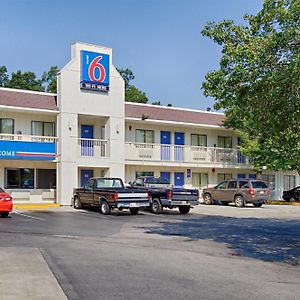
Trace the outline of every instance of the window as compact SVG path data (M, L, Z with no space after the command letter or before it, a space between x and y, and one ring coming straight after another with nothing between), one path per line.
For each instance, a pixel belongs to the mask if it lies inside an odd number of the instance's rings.
M268 187L273 190L275 189L275 175L265 174L262 175L262 180L267 183Z
M230 180L232 178L232 174L226 173L219 173L218 176L218 182L221 182L225 180Z
M245 179L246 177L247 176L243 173L238 173L237 176L237 178L241 179Z
M123 188L123 187L122 183L120 179L107 179L103 178L105 179L97 179L96 182L96 188Z
M208 174L206 173L192 173L192 186L195 188L201 189L208 186Z
M56 188L56 170L54 169L37 169L37 189L51 189Z
M89 179L84 186L85 189L93 189L94 185L94 179Z
M229 181L228 186L227 188L230 189L236 189L237 187L237 181L236 180L234 181Z
M219 189L226 189L227 187L228 181L224 181L220 183L217 187Z
M296 180L295 176L293 175L284 175L284 190L290 190L294 188L296 184L295 180Z
M154 176L154 172L152 171L136 171L136 178L143 176Z
M135 140L137 143L149 143L153 144L154 142L154 131L152 130L148 130L136 129L136 133Z
M191 134L191 146L206 147L207 147L207 136L205 135L195 134Z
M55 124L52 122L33 121L32 122L31 134L33 135L42 136L55 136Z
M249 182L245 180L244 182L244 180L240 180L239 183L239 187L243 189L245 189L249 188Z
M5 171L6 176L5 180L6 184L5 183L6 188L11 189L15 188L24 189L33 189L34 187L34 169L31 169L24 168L20 169L6 169L6 173Z
M14 121L13 119L3 118L1 119L0 120L0 133L7 134L14 134Z
M232 148L232 137L224 136L218 136L218 147L221 148Z
M253 181L251 182L252 188L257 189L261 189L268 188L268 187L265 182L261 181Z
M250 179L256 179L257 177L257 175L255 174L249 174L248 177Z

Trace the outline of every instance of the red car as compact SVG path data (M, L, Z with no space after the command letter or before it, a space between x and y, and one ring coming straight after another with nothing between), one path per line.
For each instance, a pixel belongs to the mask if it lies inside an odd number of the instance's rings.
M0 214L2 218L6 218L12 210L13 206L12 202L12 198L10 194L6 193L3 189L0 188Z

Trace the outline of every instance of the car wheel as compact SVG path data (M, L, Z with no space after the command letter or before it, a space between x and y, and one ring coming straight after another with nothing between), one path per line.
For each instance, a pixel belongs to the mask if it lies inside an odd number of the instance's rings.
M203 196L204 200L204 202L206 205L210 205L213 204L213 200L210 194L204 194L204 198Z
M2 218L7 218L9 214L9 212L2 212L1 215Z
M139 208L131 208L129 209L131 214L133 215L137 215L139 211Z
M153 213L157 214L161 213L163 209L160 201L158 198L154 198L152 201L151 205L151 209Z
M107 202L103 200L102 200L100 204L100 209L99 209L101 214L105 215L109 215L111 211L111 209Z
M244 207L245 205L245 204L244 200L242 196L238 195L239 196L236 196L234 200L236 208L237 207Z
M289 200L289 202L295 202L297 200L293 197L292 196Z
M181 214L185 214L189 213L190 209L190 206L179 206L179 210Z
M75 209L81 209L82 207L82 205L79 197L77 195L75 198L74 196L74 201L73 205Z
M253 206L256 207L261 207L262 205L262 203L253 203Z

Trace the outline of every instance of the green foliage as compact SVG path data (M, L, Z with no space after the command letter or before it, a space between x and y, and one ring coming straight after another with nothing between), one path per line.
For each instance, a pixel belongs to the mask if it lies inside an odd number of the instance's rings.
M208 73L202 87L206 96L213 96L216 100L215 109L225 109L226 117L225 126L234 128L241 137L242 141L241 149L246 154L251 155L254 159L254 166L260 170L265 166L270 169L277 170L281 169L296 170L300 173L300 0L265 0L261 11L255 16L245 16L246 25L235 25L230 19L219 23L208 23L203 30L202 34L209 37L216 43L222 46L222 55L220 63L220 69Z
M142 92L139 90L134 86L130 86L126 91L125 89L125 101L131 102L144 103L144 104L148 102L148 99L144 92Z
M117 67L117 70L120 74L124 80L125 84L125 90L126 90L130 87L130 83L133 79L134 81L135 76L134 76L132 71L129 69L128 68L124 69L118 69Z
M58 67L56 66L52 66L48 72L44 72L42 76L42 81L46 86L45 90L48 92L55 93L57 93L57 75L59 71Z
M148 101L148 99L145 93L139 90L134 86L129 83L133 80L134 80L135 77L133 73L130 69L119 69L117 68L118 71L124 80L125 84L125 101L130 102L147 103Z
M0 87L6 86L5 85L8 79L7 70L5 66L0 66Z
M156 101L152 102L152 105L162 106L161 102L159 101Z
M16 73L12 73L11 78L6 81L5 86L10 88L21 89L37 91L44 91L44 87L42 85L42 80L36 78L36 77L35 73L31 72L26 72L22 73L19 69Z

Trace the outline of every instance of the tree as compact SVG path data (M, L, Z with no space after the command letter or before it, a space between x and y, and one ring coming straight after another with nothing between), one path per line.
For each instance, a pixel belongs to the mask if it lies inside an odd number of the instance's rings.
M240 137L242 142L241 147L242 152L253 157L253 165L260 171L266 167L273 170L297 170L300 175L300 0L265 0L261 11L255 16L245 15L246 25L235 25L233 21L227 20L220 23L208 23L203 30L202 34L209 37L216 43L222 46L222 56L220 62L220 69L208 73L202 86L205 96L213 96L216 100L215 109L224 109L226 117L224 123L226 127L233 128Z
M159 101L156 101L152 102L152 105L162 106L161 102Z
M148 99L145 93L139 90L134 86L129 83L133 80L134 80L135 77L133 73L130 69L119 69L117 68L118 71L124 80L125 82L125 101L130 102L147 103L148 101Z
M45 91L46 90L47 92L56 93L57 93L57 75L59 71L58 67L56 66L52 66L48 72L44 72L41 79L44 85L46 85Z
M0 87L6 86L5 85L8 79L7 70L5 66L0 66Z
M148 101L148 99L144 92L142 92L139 90L134 86L130 86L126 91L125 89L125 101L132 102L142 103L146 104Z
M6 87L18 89L32 90L37 91L44 91L44 87L42 85L42 80L36 78L36 77L35 73L31 72L26 72L22 73L19 69L16 73L12 73L11 78L6 81L4 86Z

